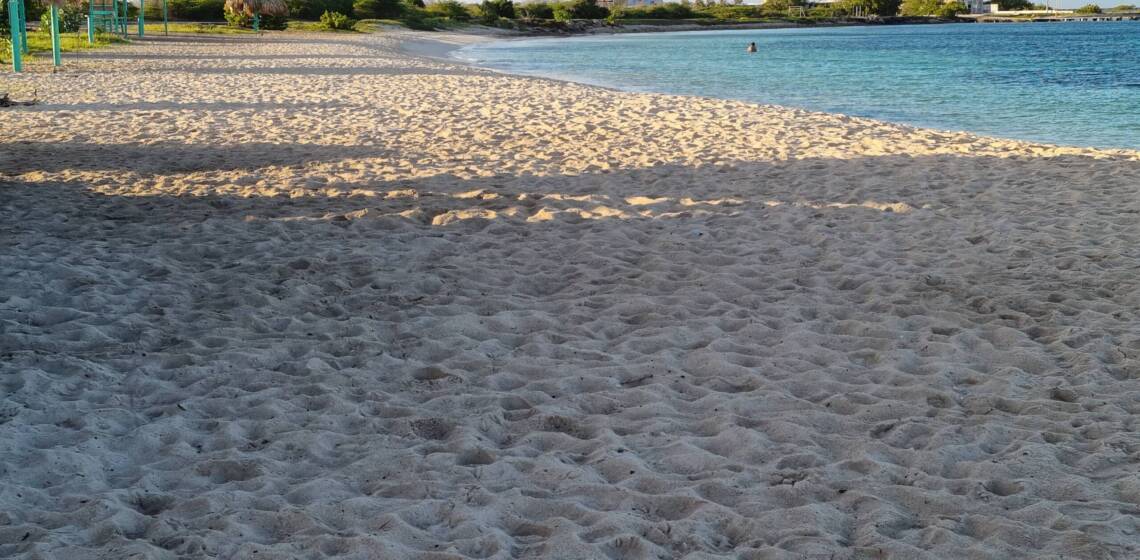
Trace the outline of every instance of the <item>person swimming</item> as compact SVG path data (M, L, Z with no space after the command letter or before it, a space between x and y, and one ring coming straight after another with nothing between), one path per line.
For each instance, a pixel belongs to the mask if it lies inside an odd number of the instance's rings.
M757 46L755 42L750 42L746 50L749 53L756 53L757 51Z

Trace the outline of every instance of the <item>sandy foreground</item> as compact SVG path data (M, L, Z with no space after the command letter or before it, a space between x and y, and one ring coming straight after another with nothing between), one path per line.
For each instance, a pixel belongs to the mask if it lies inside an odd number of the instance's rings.
M1140 154L1050 147L730 101L638 94L492 73L401 52L406 33L374 35L283 35L155 40L72 61L64 74L2 75L0 84L37 91L45 104L0 112L0 557L79 559L95 558L1138 558L1140 542Z

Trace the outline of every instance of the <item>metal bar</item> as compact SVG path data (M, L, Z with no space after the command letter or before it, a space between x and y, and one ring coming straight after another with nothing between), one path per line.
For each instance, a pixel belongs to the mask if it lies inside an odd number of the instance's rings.
M51 26L51 36L54 66L59 67L62 65L61 52L60 26L59 15L59 7L53 3L50 8Z
M144 38L145 18L144 12L145 10L145 0L139 0L138 27L138 38Z
M164 35L169 35L168 26L168 12L167 8L168 0L162 0L163 4L163 19Z
M19 2L19 29L22 48L24 54L30 54L30 49L27 38L26 5L26 0Z
M13 72L17 73L22 72L23 68L23 60L22 62L23 48L21 42L19 30L19 17L20 9L18 5L22 0L9 0L8 9L10 29L12 30L12 60Z

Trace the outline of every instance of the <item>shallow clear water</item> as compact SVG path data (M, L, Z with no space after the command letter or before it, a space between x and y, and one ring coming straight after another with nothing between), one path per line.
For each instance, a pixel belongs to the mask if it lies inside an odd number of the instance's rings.
M466 47L456 55L479 64L518 73L568 79L634 91L650 91L737 99L848 114L922 126L1070 145L1140 148L1140 22L1077 22L1069 23L929 25L660 33L550 39L514 40ZM757 41L760 53L747 55L745 45Z

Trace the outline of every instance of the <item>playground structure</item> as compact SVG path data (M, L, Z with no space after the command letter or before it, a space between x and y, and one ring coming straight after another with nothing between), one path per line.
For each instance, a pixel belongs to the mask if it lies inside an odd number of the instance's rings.
M94 44L97 32L115 34L125 38L129 36L130 6L137 6L137 37L145 37L145 0L89 0L86 27L88 44ZM30 53L27 39L26 0L0 0L7 1L11 34L12 68L15 73L23 72L23 57ZM233 13L251 16L253 31L260 31L261 16L288 16L288 8L284 0L226 0L225 8ZM50 5L50 28L54 67L62 66L60 27L60 11L68 0L44 0ZM168 13L167 0L151 0L162 2L163 32L168 34Z
M89 43L94 43L95 35L98 30L123 36L128 36L129 10L130 6L134 5L138 7L137 28L139 38L145 36L145 21L143 15L145 11L145 0L89 0L87 30ZM162 12L164 32L166 32L168 25L166 0L162 0Z
M88 44L94 44L98 32L120 35L125 38L129 35L129 9L132 4L138 7L136 25L138 38L145 37L145 0L89 0L86 26ZM26 0L6 0L8 4L8 11L11 34L12 68L15 73L23 72L23 58L30 53L27 39ZM47 0L50 12L50 28L53 62L54 67L62 66L60 27L60 10L66 6L66 0ZM167 0L160 0L162 4L162 13L164 33L168 32L168 21Z
M21 72L23 68L23 57L30 53L27 37L26 12L25 0L7 0L8 6L9 27L11 36L11 44L12 66L14 72ZM59 30L59 10L63 5L65 0L49 0L50 26L54 62L57 67L61 64Z

